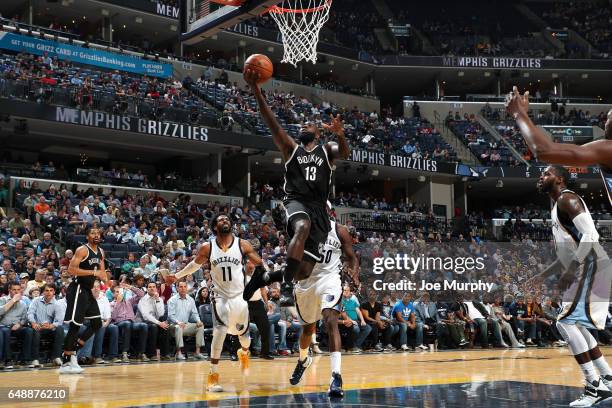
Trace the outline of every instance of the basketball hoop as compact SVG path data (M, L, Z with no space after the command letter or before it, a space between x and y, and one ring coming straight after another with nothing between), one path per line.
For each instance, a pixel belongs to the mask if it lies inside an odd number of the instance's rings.
M319 38L319 33L322 27L328 21L332 0L283 0L281 4L276 6L271 7L268 11L277 24L281 32L284 46L284 55L281 62L289 63L297 67L297 61L306 60L315 64L317 60L317 46Z

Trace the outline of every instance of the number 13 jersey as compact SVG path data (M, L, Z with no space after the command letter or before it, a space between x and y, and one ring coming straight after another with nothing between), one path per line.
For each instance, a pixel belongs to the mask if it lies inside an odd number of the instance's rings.
M330 189L332 174L332 168L330 164L325 145L319 145L310 151L306 150L302 145L297 145L292 154L285 164L285 177L284 190L289 200L293 199L306 203L312 203L316 204L320 207L324 207L328 198Z
M244 292L245 281L244 266L243 261L244 257L240 247L240 239L233 235L233 240L227 251L223 251L219 245L216 239L211 241L210 259L211 271L211 276L213 284L211 290L215 296L227 298L232 298L240 295Z

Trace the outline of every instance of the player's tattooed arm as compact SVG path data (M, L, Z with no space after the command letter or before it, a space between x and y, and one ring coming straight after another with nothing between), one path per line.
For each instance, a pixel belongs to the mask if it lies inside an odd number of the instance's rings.
M506 109L514 118L523 136L528 147L539 160L547 163L574 166L585 166L589 165L602 164L608 167L612 167L612 141L606 140L599 140L588 143L581 146L573 144L557 143L553 142L547 134L541 129L537 127L529 117L528 113L529 103L529 93L527 90L522 96L515 85L512 92L507 95L506 100Z
M278 121L276 117L268 105L258 83L259 77L259 73L250 69L246 69L243 75L245 80L253 92L259 108L260 113L264 121L270 130L275 144L279 150L285 162L288 160L297 144L291 137L289 137Z
M359 261L353 249L352 239L348 230L345 226L336 223L337 229L337 233L341 243L341 249L346 259L346 261L348 272L352 280L356 287L358 287L360 283L359 280Z
M337 159L347 160L350 154L350 148L345 136L344 123L341 118L340 113L334 117L332 115L332 120L330 124L323 124L324 129L331 131L337 136L339 142L328 142L325 147L327 150L331 162L333 162Z

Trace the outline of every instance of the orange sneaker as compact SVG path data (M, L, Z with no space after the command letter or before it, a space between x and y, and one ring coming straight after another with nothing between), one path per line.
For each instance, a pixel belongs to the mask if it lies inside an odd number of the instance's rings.
M248 351L244 351L243 349L239 349L237 353L240 362L240 366L242 371L248 370L249 366L249 358L250 352Z
M219 385L219 373L212 373L208 375L208 381L207 390L210 392L222 392L223 388Z

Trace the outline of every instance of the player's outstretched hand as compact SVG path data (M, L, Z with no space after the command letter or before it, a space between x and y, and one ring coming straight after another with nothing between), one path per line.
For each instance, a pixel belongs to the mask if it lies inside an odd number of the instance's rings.
M526 91L522 96L517 87L513 85L513 90L506 96L505 103L506 108L507 112L511 114L515 119L520 114L527 114L529 106L529 91Z
M344 123L342 119L341 118L340 114L338 114L334 117L333 115L331 122L328 124L323 124L323 128L332 132L336 134L343 134L344 132Z
M173 275L168 275L164 277L164 281L166 285L171 285L177 281L177 278Z
M248 68L243 71L243 76L246 82L251 88L252 89L258 88L258 82L260 78L260 76L258 72L254 70Z

